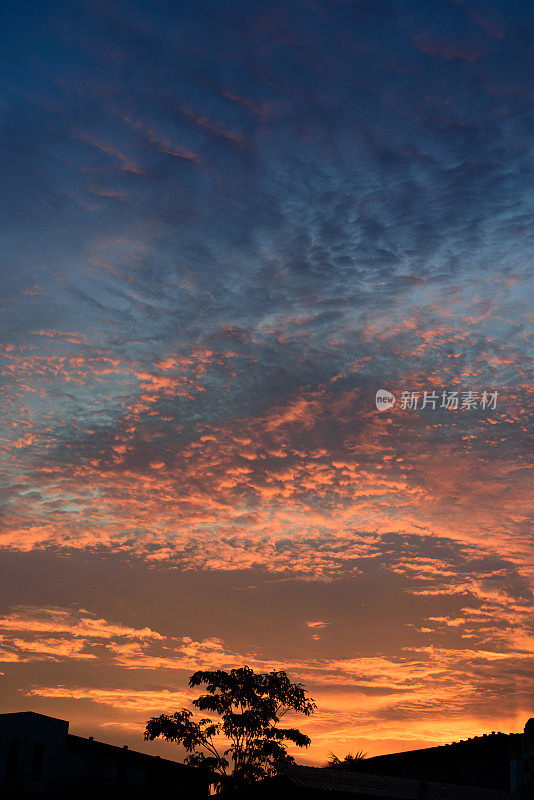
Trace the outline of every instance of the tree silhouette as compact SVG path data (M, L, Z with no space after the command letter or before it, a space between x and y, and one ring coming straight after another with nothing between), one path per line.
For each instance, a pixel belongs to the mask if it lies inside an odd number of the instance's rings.
M349 753L342 759L333 753L330 753L330 755L327 766L333 768L343 769L351 771L357 771L361 769L362 763L366 757L366 753L359 751L354 754Z
M169 716L164 714L150 719L147 724L144 737L151 741L159 737L182 745L188 753L185 763L208 768L216 777L215 783L219 791L237 789L260 779L275 775L283 765L293 763L294 759L287 752L287 741L301 747L308 747L311 739L295 728L278 728L278 723L287 712L297 712L309 716L317 707L302 685L291 683L285 672L256 673L247 666L229 671L196 671L189 680L190 688L205 685L208 693L196 698L192 703L199 711L217 714L220 720L215 721L210 718L193 719L191 710L183 709ZM229 746L221 752L218 743L222 738Z

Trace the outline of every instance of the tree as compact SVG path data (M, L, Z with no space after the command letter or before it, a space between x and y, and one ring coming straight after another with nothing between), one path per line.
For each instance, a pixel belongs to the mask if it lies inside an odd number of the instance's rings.
M275 775L282 766L295 762L288 753L286 742L291 742L299 747L308 747L311 739L295 728L281 728L276 726L287 712L297 712L309 716L317 708L301 684L292 684L285 672L256 673L247 666L229 671L198 671L191 676L189 683L190 688L205 685L208 693L196 698L192 703L199 711L217 714L220 719L202 718L195 722L191 710L183 709L169 716L165 714L149 719L143 738L151 741L159 737L182 745L187 752L186 764L208 768L216 777L218 791L237 789L260 779ZM218 748L222 738L229 746L221 752Z
M332 768L349 770L350 771L357 771L361 769L362 763L366 757L366 753L359 751L354 754L349 753L342 759L333 753L330 753L330 757L327 766Z

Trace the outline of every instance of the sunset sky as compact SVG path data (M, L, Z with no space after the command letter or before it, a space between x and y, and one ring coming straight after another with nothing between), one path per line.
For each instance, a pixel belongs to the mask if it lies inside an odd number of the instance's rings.
M534 635L531 450L534 217L534 20L531 3L488 0L196 0L191 3L82 0L27 2L8 3L3 24L1 350L0 711L32 710L69 719L72 732L180 759L180 750L141 739L147 717L179 708L191 701L186 679L197 668L283 669L308 688L319 710L299 725L313 743L298 759L321 765L330 752L366 751L369 755L438 744L494 730L519 731L533 711ZM377 411L374 397L381 388L396 395L395 407ZM402 408L402 392L419 392L418 408ZM459 408L440 408L444 393L458 392ZM494 407L482 403L483 392L496 393ZM424 391L439 398L421 409Z

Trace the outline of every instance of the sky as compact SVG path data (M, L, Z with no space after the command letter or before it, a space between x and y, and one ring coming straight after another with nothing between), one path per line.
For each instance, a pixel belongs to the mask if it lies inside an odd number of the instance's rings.
M0 698L2 711L32 710L71 720L71 732L178 758L176 747L142 741L146 719L190 703L187 677L198 668L282 669L308 689L319 710L299 724L313 742L298 758L313 765L357 749L371 755L443 743L494 730L519 731L533 711L533 553L531 529L533 256L534 22L529 2L484 0L200 0L193 2L20 1L4 7L1 116L2 212L0 351ZM392 393L396 405L377 409L376 392Z

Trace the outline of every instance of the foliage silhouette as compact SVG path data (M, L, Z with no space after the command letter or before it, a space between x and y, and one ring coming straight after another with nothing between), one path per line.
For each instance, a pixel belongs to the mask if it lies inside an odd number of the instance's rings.
M189 683L190 688L205 685L208 692L192 702L199 711L218 715L219 721L204 716L196 722L192 717L192 712L186 709L167 715L151 718L147 723L144 738L151 741L159 737L182 745L188 753L185 762L192 765L205 767L212 772L216 786L219 792L239 789L257 780L275 775L283 765L293 763L294 759L287 752L287 741L301 747L308 747L311 739L295 728L277 728L282 717L289 712L297 712L309 716L317 707L302 685L291 683L285 672L256 673L247 666L229 671L198 671L191 676ZM223 738L229 746L220 753L216 743Z
M341 769L352 771L360 771L362 764L366 757L366 753L362 751L358 751L354 754L349 753L342 759L333 753L330 753L330 757L328 761L327 766L332 768Z

